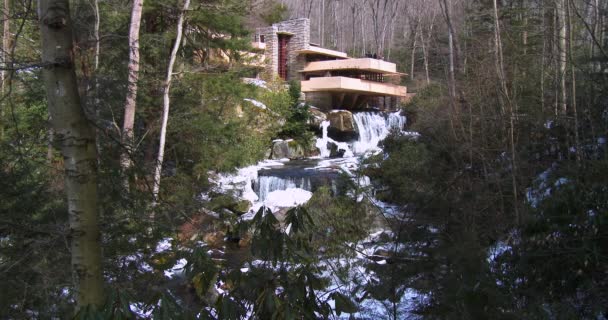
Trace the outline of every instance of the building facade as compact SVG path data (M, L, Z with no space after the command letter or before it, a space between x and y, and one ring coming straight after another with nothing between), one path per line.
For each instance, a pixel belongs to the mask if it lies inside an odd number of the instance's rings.
M340 109L363 109L367 108L390 109L395 108L400 100L407 97L407 88L399 85L401 74L396 71L396 64L371 57L359 58L350 58L346 53L324 48L310 42L310 19L303 18L280 22L268 27L256 29L253 47L264 52L265 61L265 68L268 73L276 75L287 81L300 81L302 91L307 102L323 110Z

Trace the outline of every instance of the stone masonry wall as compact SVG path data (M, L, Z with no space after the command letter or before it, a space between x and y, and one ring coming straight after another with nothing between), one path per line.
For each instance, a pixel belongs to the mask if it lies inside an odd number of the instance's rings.
M322 111L327 112L332 110L332 97L330 93L320 92L309 92L305 94L305 101L310 105L316 107Z
M286 33L292 35L288 45L288 71L287 80L300 80L300 75L298 71L303 69L306 63L304 55L298 55L296 51L301 50L308 49L310 41L310 19L302 18L282 22L274 24L270 27L258 29L258 33L265 35L266 49L266 59L269 61L267 70L273 74L278 74L278 33Z

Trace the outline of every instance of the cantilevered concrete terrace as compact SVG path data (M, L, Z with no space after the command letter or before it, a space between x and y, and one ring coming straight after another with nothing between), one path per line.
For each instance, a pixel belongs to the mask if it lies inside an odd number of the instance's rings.
M354 93L383 96L388 96L405 97L407 93L406 87L393 84L359 79L355 78L338 76L334 77L319 77L311 78L308 80L301 81L301 88L303 92L324 92L347 93Z
M338 59L345 59L348 57L346 53L320 47L309 44L306 48L302 49L296 51L297 54L310 55L317 55L330 57Z
M348 58L350 59L336 60L332 60L309 62L301 72L304 73L316 73L328 71L348 70L370 72L386 75L401 75L396 70L396 64L381 60L370 58Z

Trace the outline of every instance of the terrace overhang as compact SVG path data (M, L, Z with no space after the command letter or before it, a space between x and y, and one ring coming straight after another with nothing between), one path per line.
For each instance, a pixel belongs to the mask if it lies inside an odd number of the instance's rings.
M329 49L324 48L311 45L310 44L307 48L299 50L296 51L297 54L302 54L321 55L330 57L334 58L345 59L349 57L346 53Z
M301 88L302 92L318 92L341 93L353 93L366 95L383 96L407 97L407 88L403 86L387 83L378 82L338 76L339 77L318 77L307 80L301 81Z
M404 74L396 72L396 64L382 60L370 58L358 58L356 59L352 58L350 59L309 62L303 70L300 70L301 73L315 73L328 71L347 70L356 70L364 72L370 72L387 75L392 75L399 76Z

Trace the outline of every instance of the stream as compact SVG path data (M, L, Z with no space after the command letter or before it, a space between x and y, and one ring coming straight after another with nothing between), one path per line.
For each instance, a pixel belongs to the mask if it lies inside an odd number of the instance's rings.
M271 208L274 213L277 209L292 207L306 203L319 187L327 186L336 194L338 187L338 175L343 174L354 179L361 160L370 155L381 152L380 142L386 138L392 130L398 130L405 134L406 117L399 112L390 113L365 111L353 113L353 119L358 137L355 141L337 141L328 136L329 120L321 123L322 135L318 137L315 144L320 152L320 156L297 160L269 160L261 162L256 165L240 169L236 175L225 175L220 179L219 184L223 192L232 192L241 198L252 202L252 207L250 211L244 218L251 218L260 207L265 206ZM337 149L342 157L330 158L331 148ZM363 178L361 182L365 183L368 179Z
M403 131L407 119L399 112L388 113L367 111L353 113L352 118L358 137L350 141L336 141L329 136L330 121L323 121L320 126L322 134L315 140L320 156L296 160L283 159L262 161L255 165L239 169L236 174L221 175L217 182L221 192L231 194L252 204L250 211L240 217L244 220L252 219L261 207L267 207L276 215L289 208L304 204L309 201L315 191L322 187L328 187L335 196L342 189L340 185L341 181L355 180L360 187L370 185L370 178L358 174L359 165L365 158L383 152L379 144L394 130L398 130L401 134L416 137L417 133ZM370 234L364 240L348 244L356 248L354 257L338 257L322 262L334 268L347 268L349 274L343 279L331 273L321 275L331 280L329 286L316 294L323 295L339 290L348 296L359 299L359 310L351 316L367 318L376 318L386 314L389 303L369 296L366 287L380 281L380 268L387 264L388 257L378 253L395 251L394 244L388 245L385 240L394 236L389 228L385 228L384 221L374 227L370 226ZM234 243L227 243L224 247L210 250L212 258L220 260L229 268L240 268L248 271L251 265L244 263L252 258L248 245L241 245ZM402 309L399 313L408 314L412 310L416 300L426 299L413 289L408 289L397 303ZM389 204L383 203L367 195L372 204L379 208L385 217L399 215L400 209ZM343 314L339 319L348 319L349 315ZM359 284L353 288L353 281ZM253 260L252 264L262 262ZM362 195L357 201L363 199Z

